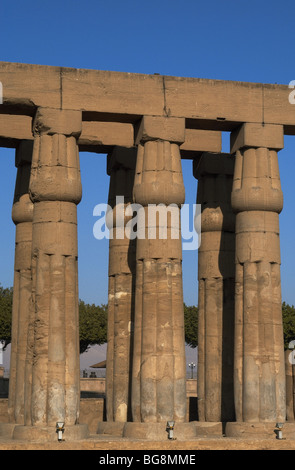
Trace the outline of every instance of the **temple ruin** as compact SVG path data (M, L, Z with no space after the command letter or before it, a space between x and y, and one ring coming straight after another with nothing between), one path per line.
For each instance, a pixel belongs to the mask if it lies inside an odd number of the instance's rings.
M281 305L279 215L283 207L283 196L280 184L278 153L284 146L284 134L295 135L295 106L289 102L289 86L113 72L0 62L0 79L3 91L3 102L0 106L0 146L16 149L15 162L18 171L11 217L16 225L11 370L8 408L10 424L0 425L0 434L9 433L13 439L56 439L56 422L64 423L68 440L88 438L87 425L79 421L79 353L77 208L82 196L79 155L83 151L107 154L107 171L110 176L109 204L116 213L116 196L124 196L126 207L132 203L140 204L145 212L150 204L175 205L177 218L185 196L180 159L192 159L192 173L198 181L197 201L202 207L201 226L202 240L198 255L199 324L198 391L198 420L186 422L186 373L182 282L182 238L174 235L178 229L170 219L167 239L143 237L136 240L116 236L116 221L111 224L114 235L109 246L108 346L107 355L106 399L107 417L96 432L126 437L167 439L167 421L173 421L175 437L189 439L210 434L238 437L254 434L272 437L277 423L284 423L285 436L295 437L295 422L286 421L286 374ZM230 153L222 153L221 136L223 131L232 133Z

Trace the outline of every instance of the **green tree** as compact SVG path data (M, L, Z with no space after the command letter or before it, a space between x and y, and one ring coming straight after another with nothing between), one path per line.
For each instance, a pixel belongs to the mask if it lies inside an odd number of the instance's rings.
M288 349L289 342L293 340L295 340L295 308L293 305L291 306L283 302L282 307L283 320L284 340L284 345L285 349Z
M12 308L13 288L3 288L0 284L0 341L4 341L4 350L11 341L11 334L12 312Z
M197 347L198 343L198 308L195 306L187 306L184 302L184 314L185 336L185 341L190 347L195 348Z
M98 345L103 344L107 342L107 305L103 305L99 306L87 304L81 300L79 302L79 312L80 334L80 353L86 352L90 346L98 344Z

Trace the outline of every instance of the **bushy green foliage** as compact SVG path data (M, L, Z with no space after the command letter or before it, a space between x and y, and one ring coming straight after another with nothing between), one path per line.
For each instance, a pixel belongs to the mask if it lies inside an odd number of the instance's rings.
M198 308L194 306L187 306L184 302L184 314L185 336L185 341L190 347L195 348L197 347L198 343Z
M97 344L99 345L107 342L107 306L103 305L99 306L87 304L81 300L79 302L79 310L80 332L80 353L86 352L90 346Z
M283 320L284 338L284 345L285 349L288 349L288 344L289 346L290 341L295 340L295 308L293 305L291 306L283 302L282 307Z

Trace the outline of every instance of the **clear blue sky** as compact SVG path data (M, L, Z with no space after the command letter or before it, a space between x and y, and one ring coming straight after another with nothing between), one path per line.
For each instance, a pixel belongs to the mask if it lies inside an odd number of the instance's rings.
M117 71L243 81L286 84L295 79L294 55L295 7L294 0L221 0L103 0L50 0L2 0L0 7L0 60L4 61ZM80 297L87 302L107 303L107 278L108 242L95 240L92 231L95 220L92 214L95 205L107 200L109 178L106 174L106 155L81 153L83 199L78 209L79 219L79 259ZM285 138L285 149L280 152L280 170L285 203L281 218L282 282L283 300L295 305L294 267L295 263L294 236L295 222L294 213L295 136ZM14 225L11 221L11 208L15 183L14 150L0 149L1 170L0 175L2 224L0 232L0 283L5 287L13 284ZM197 304L197 252L184 252L184 298L187 304ZM190 161L184 161L183 167L187 198L187 202L195 203L197 183L192 176ZM228 135L224 135L224 151L228 151Z

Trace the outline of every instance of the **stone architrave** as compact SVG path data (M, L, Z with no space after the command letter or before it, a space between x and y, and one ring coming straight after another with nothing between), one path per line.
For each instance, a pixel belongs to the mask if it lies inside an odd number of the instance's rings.
M110 183L108 204L112 208L112 212L107 215L110 232L109 249L109 283L108 306L108 334L106 380L106 394L107 422L125 422L131 420L131 381L132 349L134 314L135 282L136 252L136 240L129 237L126 225L130 217L126 216L126 208L132 203L134 179L136 160L136 148L127 149L120 147L115 147L112 153L108 155L108 173L110 177Z
M132 398L132 407L133 421L145 423L147 430L151 424L160 423L165 428L168 419L180 423L185 422L186 412L186 379L182 269L182 253L180 219L180 207L185 200L185 196L179 146L184 140L185 126L184 119L164 118L156 118L143 116L137 136L138 149L134 191L134 201L144 208L144 224L141 219L137 240L136 257L136 282ZM160 212L156 215L157 205Z
M277 151L283 148L283 126L246 123L233 133L231 139L231 150L236 152L234 177L232 195L232 206L236 216L236 262L235 349L234 383L236 420L240 422L251 423L284 422L286 417L284 350L282 318L280 264L279 214L283 207L283 196L281 188Z
M34 428L39 437L56 439L55 427L57 422L64 422L67 439L75 439L88 434L84 426L76 426L79 422L80 384L79 349L78 271L77 258L78 254L77 241L77 206L82 196L77 139L81 132L81 112L46 108L38 108L33 124L34 146L30 185L30 197L34 204L32 248L32 286L33 306L31 314L32 344L32 376L31 393L25 403L25 427L15 427L14 437L23 439L34 436Z
M198 252L198 275L199 291L198 322L198 416L199 422L220 422L233 421L235 416L234 409L233 379L234 333L234 303L235 281L235 217L231 205L231 196L234 166L234 157L227 154L220 154L204 153L201 158L193 162L193 169L194 175L198 180L197 203L201 205L201 242Z
M27 389L27 383L30 379L27 373L28 371L26 366L28 345L28 336L29 314L31 307L32 275L31 270L33 205L29 196L29 186L33 147L33 141L21 141L16 149L16 153L15 164L17 168L17 174L14 198L12 212L12 219L16 226L13 300L12 323L12 335L10 365L9 392L8 411L10 423L24 424L24 409L25 393Z

